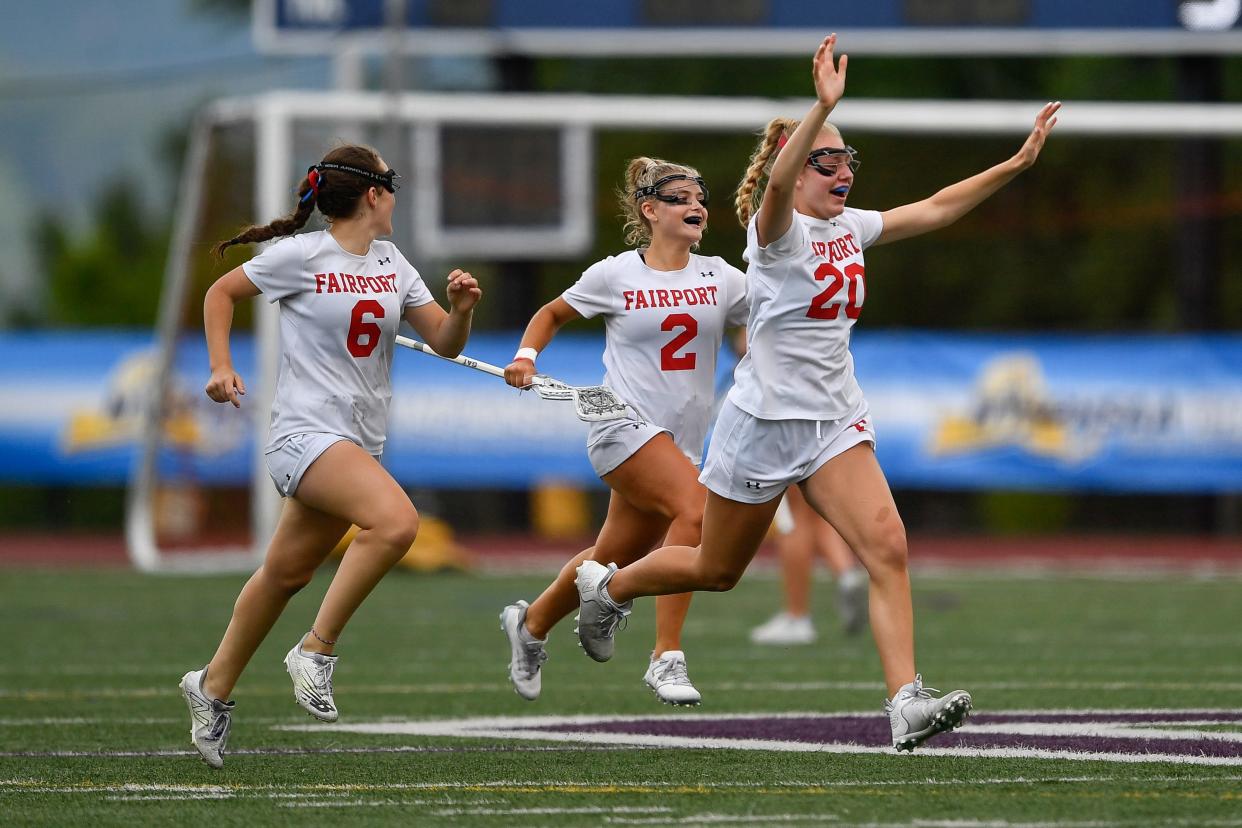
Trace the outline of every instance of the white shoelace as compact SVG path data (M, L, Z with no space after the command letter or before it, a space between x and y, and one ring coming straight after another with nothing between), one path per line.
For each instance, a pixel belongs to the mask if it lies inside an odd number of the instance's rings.
M325 691L328 697L333 697L333 688L332 679L335 665L335 661L327 661L322 663L312 657L311 661L314 666L314 672L317 686Z
M657 678L660 682L668 682L679 685L691 685L688 675L688 669L685 661L677 659L671 659L664 662L665 666L658 671Z
M606 601L601 600L606 609L598 623L602 634L605 638L614 636L618 629L624 630L628 624L627 618L631 610L616 606L609 606Z

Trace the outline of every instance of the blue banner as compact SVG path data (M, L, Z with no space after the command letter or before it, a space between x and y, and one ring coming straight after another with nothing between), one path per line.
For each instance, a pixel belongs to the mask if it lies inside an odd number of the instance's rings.
M854 341L857 370L877 428L879 458L893 487L1138 492L1242 492L1242 335L1194 336L972 335L862 331ZM117 485L128 479L142 407L151 391L154 355L149 333L71 332L0 334L0 481L38 485ZM390 437L383 461L404 485L452 488L524 488L546 479L597 485L585 453L586 425L576 419L570 405L519 393L496 378L400 348L394 360ZM208 364L200 335L187 336L177 355L175 381L165 394L169 417L163 427L162 477L199 479L209 484L240 485L249 479L254 449L253 406L258 395L250 340L234 336L234 358L251 391L240 410L212 403L203 394ZM563 333L540 359L540 369L571 384L597 384L601 379L602 338ZM466 351L475 358L503 366L516 348L517 333L476 335ZM727 386L729 363L722 356L722 384Z

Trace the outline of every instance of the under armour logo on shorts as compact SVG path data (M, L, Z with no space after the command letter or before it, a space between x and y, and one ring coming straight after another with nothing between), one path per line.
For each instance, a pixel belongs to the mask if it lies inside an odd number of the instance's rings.
M759 482L746 480L745 484L748 489L753 489L757 490L761 488L761 484Z
M864 418L855 423L851 424L858 432L865 432L866 428L867 420Z

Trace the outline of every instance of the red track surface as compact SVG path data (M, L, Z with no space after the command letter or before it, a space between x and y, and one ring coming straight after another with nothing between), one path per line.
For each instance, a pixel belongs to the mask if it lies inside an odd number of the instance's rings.
M983 537L914 536L910 540L912 566L1012 567L1033 566L1085 569L1166 568L1196 570L1242 570L1242 538L1195 536L1101 536ZM0 536L0 568L28 567L125 566L129 564L122 535L66 535L28 534ZM490 536L465 536L456 540L479 566L560 566L593 539L547 540L529 536ZM764 548L760 559L770 559L773 550Z

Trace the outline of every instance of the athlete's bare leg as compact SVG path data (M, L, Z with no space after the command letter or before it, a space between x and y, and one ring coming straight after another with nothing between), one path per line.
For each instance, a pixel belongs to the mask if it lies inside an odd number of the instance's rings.
M702 545L698 548L686 546L666 546L614 574L608 584L608 593L618 604L636 597L695 591L727 591L736 584L759 548L779 504L779 496L761 504L742 503L724 498L709 490L704 515Z
M776 542L781 568L781 575L787 614L801 619L809 615L809 601L813 568L813 558L816 535L815 523L824 523L809 506L797 486L791 486L784 494L794 523L790 532L778 536Z
M357 525L360 530L348 548L319 609L313 627L322 640L336 641L350 618L379 581L408 551L418 532L419 516L408 495L376 459L352 442L340 441L332 446L308 468L296 493L297 498L306 504ZM304 650L331 654L333 647L309 635L303 645Z
M867 570L870 578L869 609L870 620L890 696L915 678L912 608L906 534L893 497L869 443L856 446L829 461L801 484L807 500L819 514L836 528Z
M610 496L608 511L596 545L583 550L565 565L555 579L527 609L525 623L527 631L535 638L543 639L558 622L578 609L578 595L574 582L577 567L585 560L598 560L603 563L615 562L620 566L638 558L652 547L667 529L668 521L660 516L640 512L618 492L613 491ZM598 544L602 539L605 543L605 550L601 555Z
M349 522L314 509L294 499L286 499L275 531L263 563L247 582L236 600L232 617L216 652L210 661L203 689L209 697L227 699L244 669L285 608L290 598L310 582L314 573L349 528Z
M525 625L528 632L536 638L544 638L555 624L578 609L578 593L574 582L577 567L586 559L626 566L646 554L667 534L682 538L696 538L701 527L703 488L697 481L697 471L668 435L662 433L653 438L603 479L613 490L606 519L594 546L583 551L563 567L556 579L527 610ZM674 606L666 622L678 622L671 639L679 642L680 626L689 604L689 597L680 598L685 607ZM658 638L669 634L660 627L660 612L657 608Z
M818 552L839 584L844 575L854 569L860 562L836 529L820 517L807 502L799 486L790 486L785 495L793 520L793 530L777 537L786 610L790 616L801 618L810 615L810 595L813 577L814 554Z

